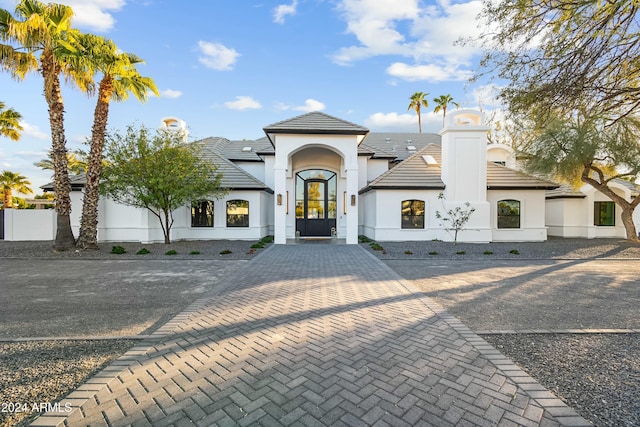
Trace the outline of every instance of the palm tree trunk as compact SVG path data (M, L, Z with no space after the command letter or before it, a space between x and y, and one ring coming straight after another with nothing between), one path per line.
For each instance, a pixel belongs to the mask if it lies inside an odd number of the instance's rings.
M4 209L8 209L13 207L12 202L12 192L10 188L6 188L4 191L4 198L3 203Z
M84 195L79 237L77 244L84 249L90 249L95 250L99 249L97 241L98 210L99 194L99 186L102 164L105 135L109 111L109 103L112 95L113 87L113 82L110 76L106 75L101 81L99 90L98 99L94 115L94 122L92 130L92 136L86 176L86 182Z
M66 153L66 142L64 130L64 107L58 75L58 71L51 52L44 52L42 57L41 63L44 82L44 93L49 109L49 116L51 129L52 147L52 159L54 167L54 188L56 200L55 205L57 216L57 229L54 250L63 251L72 248L75 242L70 222L71 203L70 196L71 187L68 174L68 163Z

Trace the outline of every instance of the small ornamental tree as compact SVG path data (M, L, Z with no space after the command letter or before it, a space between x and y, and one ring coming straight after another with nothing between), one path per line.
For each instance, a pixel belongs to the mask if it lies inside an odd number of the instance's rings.
M435 216L441 221L441 225L448 231L453 229L454 235L454 245L457 244L458 233L463 229L470 219L471 215L475 212L475 208L471 207L469 202L464 203L465 208L458 206L443 213L436 211ZM439 193L438 197L440 200L444 200L444 193Z
M103 169L100 187L101 193L122 204L149 210L160 222L164 235L164 242L169 245L171 228L174 222L173 210L189 205L192 201L210 197L219 198L226 192L221 188L222 174L217 173L217 166L202 157L202 149L197 143L185 143L183 133L174 131L160 130L153 133L144 127L137 128L130 126L124 135L116 133L107 135L105 151L106 164Z

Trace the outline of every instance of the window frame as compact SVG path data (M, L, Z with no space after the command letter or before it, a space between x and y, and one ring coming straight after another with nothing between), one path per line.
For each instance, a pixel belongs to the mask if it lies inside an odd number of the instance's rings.
M191 228L214 228L215 212L215 205L214 201L210 200L203 199L201 200L193 201L191 204ZM200 219L206 218L206 224L202 223L194 224L194 220L196 217L194 210L197 204L200 209ZM210 210L210 215L206 207L202 212L202 204L208 203ZM208 221L210 216L210 222Z
M522 219L522 204L520 200L512 199L504 199L496 202L496 208L497 220L496 225L497 229L521 229ZM513 214L501 214L500 203L513 202L517 203L517 215ZM508 224L508 222L513 221L513 218L517 218L517 224ZM507 224L503 223L507 220ZM512 207L509 207L511 212Z
M594 201L594 226L605 227L615 227L616 223L616 206L615 202L611 201ZM604 205L605 206L611 206L612 210L610 218L611 220L611 224L602 223L602 216L603 210L599 207ZM605 207L605 215L607 209Z
M425 221L426 203L424 200L414 199L401 200L401 229L425 229ZM405 214L405 209L409 210L410 214ZM409 202L409 205L405 207L405 203ZM421 210L421 214L415 214ZM422 206L415 206L416 203Z
M248 200L242 199L234 199L226 201L226 210L225 208L226 216L226 227L235 228L250 228L250 209L249 211L250 204ZM246 204L246 214L229 213L230 208L234 205L243 205ZM240 222L240 217L247 217ZM230 221L231 218L236 218L236 220L231 222ZM245 207L244 205L239 207Z

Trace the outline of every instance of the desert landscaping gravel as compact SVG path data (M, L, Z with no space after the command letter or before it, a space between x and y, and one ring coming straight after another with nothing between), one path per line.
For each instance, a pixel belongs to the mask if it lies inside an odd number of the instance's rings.
M640 426L640 333L621 334L510 334L482 335L485 339L597 426ZM0 403L13 399L19 402L53 402L67 394L104 364L120 355L133 345L132 341L119 340L69 341L0 342ZM360 244L382 260L404 260L439 259L449 262L462 262L466 259L640 259L640 246L615 239L551 239L547 242L529 243L452 244L445 242L380 242L381 250L374 250L369 241ZM250 259L263 249L250 247L256 242L222 241L210 242L177 242L168 246L160 244L146 245L134 243L102 244L100 251L73 251L57 253L51 250L51 242L0 242L0 258L43 259L195 259ZM17 419L0 413L1 426L16 425ZM122 245L127 253L119 255L109 253L114 245ZM149 255L135 255L142 248L149 250ZM164 255L169 249L175 249L177 255Z

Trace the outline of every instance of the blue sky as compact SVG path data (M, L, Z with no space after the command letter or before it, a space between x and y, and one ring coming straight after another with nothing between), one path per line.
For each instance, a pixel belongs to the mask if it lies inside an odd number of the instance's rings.
M59 0L75 9L74 25L79 29L112 38L121 50L137 54L147 62L139 67L140 73L154 79L162 95L142 104L133 98L111 106L109 130L120 130L133 123L156 128L163 117L174 116L186 121L192 139L221 136L231 139L254 139L264 136L263 126L311 111L320 111L366 126L372 131L418 132L416 112L407 111L410 95L417 91L429 93L430 107L422 113L423 132L438 132L443 116L433 114L433 98L448 93L464 108L492 107L491 86L481 82L471 85L466 81L478 65L479 49L472 47L454 46L459 37L476 37L481 31L476 20L481 1L445 0L191 0ZM48 117L39 74L30 75L24 82L15 82L7 73L0 73L0 100L22 113L25 132L19 143L0 138L0 168L22 173L37 187L50 180L50 173L36 168L33 163L45 157L50 145ZM95 101L66 84L63 89L66 111L65 124L69 149L82 148L90 132ZM0 0L0 7L13 11L16 0Z

